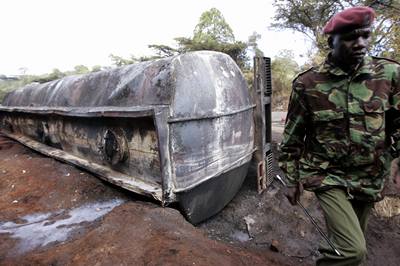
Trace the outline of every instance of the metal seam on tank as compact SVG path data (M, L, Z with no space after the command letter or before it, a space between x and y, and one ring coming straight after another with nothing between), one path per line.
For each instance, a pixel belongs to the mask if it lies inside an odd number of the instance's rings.
M171 70L171 75L169 76L173 77L171 79L174 85L172 86L173 92L172 90L171 95L173 95L170 103L169 113L169 117L173 117L174 113L174 111L172 107L170 106L175 107L176 86L177 84L176 76L175 73L176 69L175 65L177 60L181 66L182 64L181 59L181 55L172 58L170 66ZM171 150L170 152L172 152Z
M206 53L199 53L195 55L196 57L200 59L206 69L208 73L212 74L214 78L214 90L216 94L216 105L212 112L222 113L222 110L227 106L223 104L226 103L223 101L224 97L223 90L222 81L213 69L212 65L210 61L215 58L214 54L205 52ZM226 128L226 120L223 118L212 118L215 119L215 123L213 123L213 127L215 134L214 142L209 146L213 153L219 154L222 153L222 147L223 129ZM222 161L218 159L217 163L217 167L219 170L223 168ZM182 64L179 56L173 61L177 61ZM190 55L190 56L195 57L191 55ZM221 70L224 71L224 69Z
M211 149L213 150L212 153L218 153L223 150L222 149L222 141L224 125L223 124L223 119L220 118L216 118L214 123L213 124L214 132L216 132L216 134L214 138L213 137L214 143L213 142L212 145ZM222 112L223 105L222 104L222 100L223 96L222 91L222 87L220 83L219 84L220 80L219 78L214 76L214 82L215 100L215 108L213 109L213 113L217 113ZM210 61L210 57L202 54L199 55L199 56L210 74L214 74L214 72ZM218 160L218 169L221 169L221 162L222 161Z
M189 190L217 176L221 175L221 174L233 169L237 166L241 166L246 163L250 161L253 153L256 149L251 149L240 157L238 158L227 166L223 167L213 174L205 177L196 181L193 183L184 187L175 187L174 192L174 193L178 193L184 191Z
M172 58L170 65L170 70L171 68L170 75L172 84L173 83L171 95L169 108L168 109L168 117L172 117L174 113L173 107L175 106L176 85L177 83L176 76L175 74L176 68L175 64L177 64L176 62L177 60L181 66L182 64L181 59L181 55ZM167 148L169 152L170 158L169 176L170 176L172 182L171 187L171 191L173 191L177 186L176 176L175 169L173 162L173 152L174 148L172 146L175 144L172 137L172 128L169 123L165 123L168 128Z

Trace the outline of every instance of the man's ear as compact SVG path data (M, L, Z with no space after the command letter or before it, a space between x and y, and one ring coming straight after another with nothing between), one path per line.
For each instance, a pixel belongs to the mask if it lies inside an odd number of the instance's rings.
M329 36L327 41L328 43L329 48L333 49L333 37L331 36Z

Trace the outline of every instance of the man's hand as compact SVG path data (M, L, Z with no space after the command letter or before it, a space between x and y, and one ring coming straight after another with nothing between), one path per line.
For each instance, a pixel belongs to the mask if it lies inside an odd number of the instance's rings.
M303 186L300 182L294 187L286 187L284 193L287 198L292 205L296 205L299 200L301 195L303 192ZM400 183L400 180L399 181Z

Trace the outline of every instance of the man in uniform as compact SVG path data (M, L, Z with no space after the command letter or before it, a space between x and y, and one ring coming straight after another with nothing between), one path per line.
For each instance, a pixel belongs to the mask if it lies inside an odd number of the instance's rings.
M381 192L390 173L390 165L397 151L400 151L400 65L395 61L366 55L371 37L371 26L376 16L374 10L368 7L353 7L345 10L333 16L324 28L324 33L328 35L328 43L331 50L324 63L301 74L294 80L282 142L280 146L280 166L285 173L289 184L286 194L291 203L295 204L304 188L315 192L325 217L329 238L342 255L338 256L329 246L320 246L321 258L317 260L317 265L359 265L366 254L365 232L369 213L374 203L382 198ZM400 175L395 173L395 182L400 183Z

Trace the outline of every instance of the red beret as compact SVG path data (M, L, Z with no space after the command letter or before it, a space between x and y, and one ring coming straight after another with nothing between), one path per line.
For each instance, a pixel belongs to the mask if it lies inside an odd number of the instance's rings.
M323 34L332 34L344 32L353 30L359 28L371 26L373 22L376 15L374 10L370 7L358 6L359 7L354 7L346 9L336 14L328 21L323 30Z

